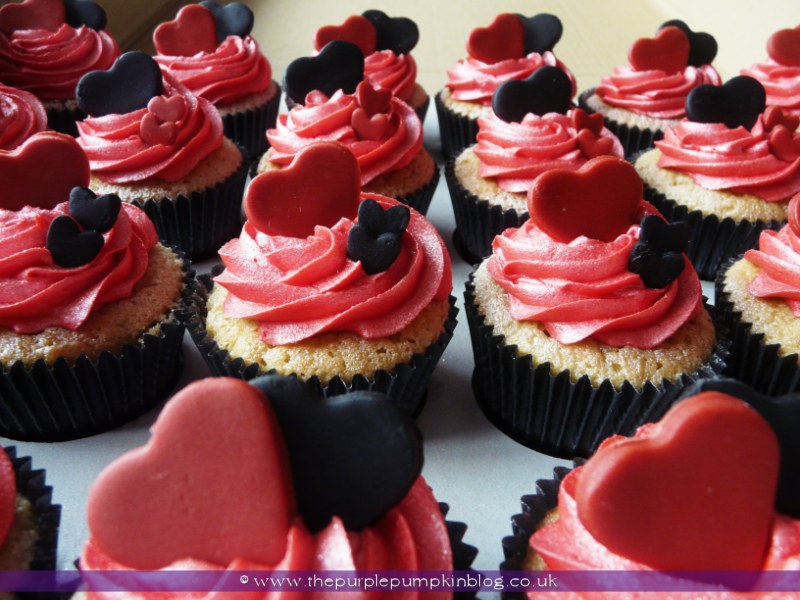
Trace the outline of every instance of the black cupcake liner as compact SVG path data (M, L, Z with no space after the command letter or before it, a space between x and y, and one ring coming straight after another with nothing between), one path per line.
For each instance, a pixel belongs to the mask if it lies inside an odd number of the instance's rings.
M453 570L458 571L463 571L470 570L475 557L478 553L478 549L470 545L463 542L463 538L467 530L467 525L462 522L449 521L445 521L452 551L453 561ZM449 505L439 501L438 505L443 517L446 517L449 511Z
M430 103L430 97L428 94L424 103L414 108L416 113L420 119L420 121L424 124L425 119Z
M192 273L185 273L180 302L161 323L159 335L145 333L137 344L125 344L117 355L106 350L94 361L82 354L73 363L61 357L49 366L42 358L29 367L19 360L7 366L0 363L0 435L17 440L54 442L82 438L113 429L133 420L156 406L167 397L179 379L183 365L182 343L185 329L177 317L178 309L192 294L194 283Z
M441 91L435 95L434 100L438 118L442 152L445 158L456 156L465 148L475 143L478 130L477 119L472 119L449 110L441 100Z
M520 227L528 218L528 212L518 213L514 210L505 210L501 207L480 199L461 185L455 174L455 157L448 160L445 166L445 176L450 194L456 225L454 236L455 247L459 255L467 262L474 265L491 254L493 238L509 227Z
M265 131L275 127L276 121L280 106L281 89L277 82L273 82L276 86L275 94L268 101L261 105L248 110L229 114L223 116L224 135L232 140L244 149L245 160L251 161L265 152L269 146Z
M653 130L646 128L642 129L617 122L608 118L604 115L605 127L615 134L620 141L623 147L625 158L629 159L635 154L643 150L653 147L655 142L663 138L663 130ZM596 112L587 103L589 97L593 95L596 88L591 88L581 93L578 100L579 107L589 114Z
M243 192L249 163L243 158L240 167L226 179L216 185L186 196L181 194L174 198L135 200L131 202L143 210L154 224L160 239L164 244L177 247L192 261L202 260L214 256L222 245L239 234L242 226L241 211Z
M434 173L430 181L417 190L408 195L394 197L399 201L415 209L423 215L426 215L431 203L441 175L438 165L434 165Z
M783 225L784 221L736 221L729 217L721 218L715 215L704 216L700 210L691 210L645 184L644 185L644 196L669 222L684 221L688 223L690 230L690 240L686 253L701 279L714 281L721 264L728 259L737 256L746 250L756 246L760 233L766 229L777 230Z
M46 109L48 123L48 127L53 130L74 137L78 136L77 122L83 120L87 115L77 107L75 109L61 108L62 109L52 108Z
M427 386L432 373L451 338L455 327L458 310L455 304L455 298L451 294L448 317L444 324L444 333L422 353L414 354L407 364L399 364L392 371L378 370L371 380L361 375L356 375L349 384L338 377L332 379L324 386L316 376L305 381L311 388L325 398L359 390L382 392L390 396L399 408L414 417L418 416L422 410L427 397ZM198 277L194 295L180 312L180 316L212 374L248 380L264 374L274 374L274 369L263 373L258 363L247 363L240 357L232 358L228 351L221 348L208 334L206 329L207 299L214 285L212 277L220 273L223 267L217 266L210 275L202 275Z
M494 334L493 327L487 324L475 305L473 273L466 284L465 309L471 335L475 362L472 384L476 400L486 416L497 428L516 441L532 449L561 458L591 455L603 440L614 434L632 435L640 425L658 420L678 398L683 389L697 380L721 373L726 365L728 341L718 335L714 350L708 362L692 374L684 374L676 381L663 380L659 387L648 381L640 391L627 381L617 390L609 380L605 380L598 386L593 386L586 375L571 383L569 369L551 375L550 362L534 366L531 355L518 356L516 345L505 345L503 336ZM714 307L707 307L714 318Z
M767 395L781 395L800 391L800 367L797 353L784 356L780 355L780 344L765 344L763 333L753 333L752 324L742 320L742 314L735 309L729 295L724 291L723 282L728 269L737 261L736 257L727 261L720 270L715 282L716 306L727 335L731 341L730 354L725 374L739 380L760 392Z

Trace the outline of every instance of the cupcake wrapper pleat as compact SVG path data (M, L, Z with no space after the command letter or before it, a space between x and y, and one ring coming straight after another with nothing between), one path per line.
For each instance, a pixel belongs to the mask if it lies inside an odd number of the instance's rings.
M316 376L306 381L319 394L329 397L357 390L375 391L385 393L391 397L399 408L415 417L422 411L427 395L427 386L432 373L451 338L456 324L457 310L454 297L450 295L450 308L443 332L423 353L414 354L408 364L397 365L394 371L378 370L372 380L357 374L348 385L338 376L324 386ZM182 320L213 375L233 377L248 380L263 374L275 373L274 369L263 373L258 363L247 363L241 358L231 358L230 354L209 337L206 328L206 304L208 295L213 288L214 282L210 275L199 276L194 297L188 306L181 313ZM213 271L212 276L220 273L220 268Z
M445 165L445 177L449 189L456 225L454 236L455 247L460 256L469 263L475 264L491 254L493 238L509 227L520 227L528 218L528 212L520 214L513 210L505 210L501 207L480 199L462 186L455 175L455 158L451 158Z
M467 525L462 522L449 521L445 521L452 551L453 561L453 569L457 571L465 571L470 569L475 557L478 553L478 549L470 545L463 542L463 538L467 530ZM449 505L440 501L438 504L443 517L446 517L449 511Z
M238 170L221 183L189 196L179 195L175 198L150 199L145 201L136 200L132 203L143 209L153 222L161 241L166 244L175 246L182 251L192 260L201 260L213 256L224 243L237 236L241 229L241 205L248 164L244 159Z
M70 110L71 109L48 109L47 112L48 127L53 130L74 137L78 137L77 121L83 120L86 116L84 112L77 108Z
M724 261L740 254L757 244L760 233L765 229L779 229L783 223L779 221L735 221L728 217L721 219L714 215L704 216L701 211L689 209L648 186L644 184L644 197L657 208L669 222L684 221L688 223L690 230L690 241L686 253L702 280L714 280L720 267Z
M223 119L224 135L243 147L246 160L250 161L264 153L269 146L266 134L267 129L274 128L280 106L281 88L276 84L277 88L273 97L262 105L246 111L225 115Z
M441 91L435 95L434 101L437 112L441 140L442 152L445 158L456 156L465 148L475 143L478 130L477 120L454 113L445 106L441 99Z
M742 320L742 314L735 310L729 296L723 289L723 283L726 272L737 259L733 258L727 261L721 269L715 283L717 309L731 341L730 356L725 374L739 380L766 395L774 396L800 391L800 365L798 365L798 354L780 355L780 344L764 344L764 334L752 332L752 324Z
M603 440L614 434L631 435L642 424L658 420L676 400L683 388L701 378L710 377L723 371L727 354L727 342L719 338L709 361L695 373L682 375L676 382L664 380L660 387L648 381L640 391L626 381L617 390L608 379L595 388L585 374L573 383L567 370L552 375L549 362L534 367L531 355L518 356L516 346L505 346L503 337L496 335L480 314L474 301L472 275L466 285L465 308L471 334L475 362L472 383L477 402L489 420L509 437L530 448L554 456L565 458L591 455Z

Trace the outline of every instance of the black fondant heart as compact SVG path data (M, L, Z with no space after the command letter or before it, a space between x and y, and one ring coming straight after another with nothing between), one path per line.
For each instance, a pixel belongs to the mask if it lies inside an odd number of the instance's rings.
M716 391L740 398L752 406L770 425L778 438L781 454L780 474L775 503L776 509L780 512L794 518L800 518L800 479L797 475L800 471L800 393L792 393L779 396L764 396L743 383L731 378L700 379L685 390L680 397L685 398L706 391Z
M664 28L670 26L675 26L682 30L688 37L690 44L690 50L688 60L688 65L693 66L700 66L710 64L714 59L717 53L717 43L714 37L710 34L703 32L693 32L686 23L681 20L675 19L664 23L659 27L659 31Z
M639 241L645 244L652 249L659 252L671 251L680 253L685 251L688 245L691 233L687 223L682 221L671 223L666 222L663 218L655 215L647 215L640 223L640 232Z
M114 194L105 194L99 197L90 189L82 187L75 187L70 191L69 202L69 208L70 214L81 226L85 230L94 230L101 233L109 230L115 223L121 207L121 200Z
M410 212L408 207L400 205L393 206L385 210L376 201L369 199L365 199L359 204L358 213L358 223L366 227L369 232L376 236L385 233L402 234L407 228L410 218Z
M561 38L563 31L563 27L559 18L551 14L543 13L530 17L515 13L522 23L525 31L525 55L533 52L541 54L547 51L551 51Z
M311 91L318 90L329 96L340 89L349 94L354 93L358 84L363 80L364 70L364 57L357 45L337 39L325 45L317 56L299 58L290 63L286 69L283 83L287 95L298 104L304 104L306 95Z
M391 508L403 499L422 469L422 449L420 435L411 418L401 412L386 395L372 392L357 391L325 399L315 394L295 378L267 375L249 381L268 398L281 426L291 465L298 508L308 528L314 533L325 527L333 516L340 517L348 530L359 530L377 521Z
M376 30L376 50L390 50L397 54L407 54L417 45L419 38L419 31L415 22L405 17L390 17L379 10L368 10L361 14L373 24Z
M93 71L84 75L79 81L75 92L79 107L88 115L96 117L112 114L125 114L141 108L145 108L151 98L161 95L163 90L162 77L159 66L151 56L139 51L133 51L122 54L108 71Z
M571 106L572 85L568 76L560 69L550 66L538 68L528 79L508 81L500 85L493 96L492 107L496 115L501 119L507 122L521 122L526 114L531 113L538 115L554 112L565 114Z
M699 86L691 91L686 100L685 109L688 119L695 122L708 123L722 123L731 128L742 126L749 130L755 124L760 114L764 111L766 102L766 94L762 84L753 78L746 76L738 76L729 80L721 86L706 84Z
M217 38L218 43L222 42L230 35L244 37L250 34L254 23L254 16L252 10L248 7L238 2L233 2L222 6L210 0L204 0L199 4L211 11L215 18Z
M654 215L648 215L641 220L640 227L640 235L630 254L628 268L632 272L638 274L647 288L658 289L665 287L681 274L685 266L685 261L682 254L688 245L690 233L689 227L686 222L667 223L661 217Z
M51 253L55 264L67 268L79 267L92 261L100 252L104 244L104 238L100 233L91 230L81 231L77 222L72 218L66 215L60 215L51 221L46 238L46 247Z
M71 26L77 28L83 25L98 31L105 29L107 22L107 17L105 12L101 6L92 0L64 0L66 12L66 22Z
M400 235L393 233L383 233L376 236L369 231L364 225L356 224L351 227L348 235L347 248L347 257L354 261L360 261L363 269L368 275L379 273L385 271L392 265L399 255L402 245Z

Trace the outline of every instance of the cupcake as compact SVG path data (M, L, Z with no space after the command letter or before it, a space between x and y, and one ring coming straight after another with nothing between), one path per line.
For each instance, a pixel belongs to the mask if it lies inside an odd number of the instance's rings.
M590 117L581 109L573 109L571 102L571 83L567 75L556 67L547 66L538 70L526 80L503 83L494 94L492 112L478 119L479 130L477 142L446 163L445 171L457 227L455 232L456 248L465 260L473 264L490 255L493 237L509 227L519 227L527 218L527 193L536 177L553 168L576 170L592 157L608 154L623 158L622 147L617 138L604 126L601 114Z
M501 568L556 571L559 588L573 598L614 598L627 599L659 597L654 592L669 592L669 598L723 597L728 598L785 598L794 596L776 593L776 580L761 571L796 570L800 554L800 521L776 511L774 504L779 477L780 445L775 432L759 413L735 396L709 390L677 403L658 424L642 426L633 438L616 437L608 439L590 459L567 474L560 472L557 481L539 482L539 493L523 498L523 514L514 516L515 536L504 540L508 558ZM580 571L575 578L565 571Z
M33 93L44 103L50 128L75 136L77 132L75 123L86 115L79 109L75 96L75 88L81 77L90 71L109 69L120 53L116 41L105 31L106 15L100 6L90 0L76 2L68 0L56 1L24 0L0 6L0 80L3 84Z
M462 150L475 142L478 129L477 118L490 115L493 94L501 84L507 81L526 79L542 66L556 66L567 73L572 83L572 96L576 93L575 79L562 62L556 58L552 51L562 34L562 24L556 16L543 13L527 18L519 14L503 13L498 15L488 27L474 29L470 34L467 44L468 57L458 61L454 68L448 71L448 83L435 97L443 154L448 158L458 155Z
M369 389L388 393L407 413L418 414L425 400L427 382L456 326L450 259L442 239L432 225L416 211L388 197L359 192L358 161L345 147L328 141L304 148L287 168L255 176L244 197L247 220L240 235L219 250L225 269L212 280L202 278L192 311L186 318L192 336L213 373L250 379L260 373L295 374L329 396L350 390Z
M79 105L89 116L79 124L79 142L88 156L91 169L90 187L98 194L114 193L125 202L141 207L153 221L161 241L176 246L194 260L212 257L221 245L236 235L241 225L241 198L247 167L241 151L234 142L223 135L223 125L218 110L207 100L197 97L169 73L162 73L154 59L140 52L127 52L107 71L95 71L81 78L77 91Z
M346 146L358 159L363 191L391 197L400 200L424 214L428 208L439 180L439 171L432 157L424 148L422 123L413 108L389 92L363 80L363 57L356 45L343 41L332 41L315 57L297 59L287 67L284 83L287 95L297 103L289 113L279 115L276 127L265 132L271 147L257 165L257 174L289 165L300 150L318 141L336 141Z
M741 257L729 261L721 271L717 280L716 298L730 332L732 346L728 373L764 393L775 395L800 390L800 278L800 193L791 200L789 207L789 223L777 231L765 230L760 235L758 249L750 249Z
M260 156L268 147L264 132L274 126L279 108L281 89L272 78L271 66L261 51L257 42L249 35L253 25L253 12L243 4L236 2L221 6L212 0L182 7L175 19L161 24L154 30L153 41L157 53L154 57L161 67L184 85L196 96L204 98L216 106L222 117L225 135L243 148L248 158Z
M748 68L742 69L741 74L755 78L763 85L766 93L766 106L780 108L784 113L800 117L800 45L797 41L800 37L800 26L793 29L784 29L776 32L767 40L767 57L764 61L754 64Z
M588 112L600 112L604 117L607 125L621 140L627 157L652 145L655 141L662 138L665 129L676 125L685 115L685 104L688 94L699 85L721 85L720 76L711 64L717 52L717 43L710 34L692 32L683 21L675 20L663 23L655 38L640 38L629 48L628 65L616 67L612 75L604 77L599 86L583 92L579 99L579 105Z
M318 397L294 379L266 376L248 383L236 379L218 378L195 381L169 401L155 423L149 443L122 456L103 470L90 489L87 510L89 533L78 564L90 598L120 597L106 590L138 592L146 590L146 578L137 580L135 571L190 571L195 585L204 580L202 572L249 571L449 571L467 568L476 551L448 535L448 526L429 486L419 474L422 464L421 437L414 424L380 393L356 392L331 401ZM238 578L226 580L212 577L206 592L217 589L214 584L222 584L217 594L249 591L254 598L269 597L252 580L247 588ZM115 585L115 571L124 573Z
M81 437L108 430L134 419L160 402L172 388L181 372L183 327L174 314L190 287L182 257L159 243L151 221L140 209L108 193L98 197L85 186L88 180L88 161L74 138L54 132L37 133L13 151L0 151L0 240L0 261L4 266L0 275L0 401L0 435L21 440L52 441Z
M328 43L335 40L342 40L356 44L361 50L364 56L364 79L375 87L390 90L392 94L413 108L424 123L430 97L416 80L417 72L416 62L410 53L419 41L419 31L415 22L406 17L390 17L381 10L366 10L362 15L351 15L339 26L327 25L317 30L314 39L314 49L319 52Z
M0 150L13 150L32 135L47 128L47 115L44 107L37 97L29 92L8 87L0 84Z
M642 185L632 165L614 157L597 157L576 171L555 169L538 176L529 193L529 220L494 237L492 256L482 262L468 280L465 299L475 361L473 387L477 401L489 419L505 433L533 449L560 457L589 456L603 439L614 433L632 434L638 425L660 418L688 382L723 370L723 353L710 313L704 308L699 278L683 253L688 231L679 224L668 225L642 198Z
M755 245L760 231L766 228L777 229L785 220L789 199L800 190L800 135L795 131L800 118L786 115L776 108L764 109L764 89L755 79L739 75L720 87L702 85L691 92L686 103L687 118L667 129L663 140L656 143L656 148L640 155L635 161L636 168L645 183L646 196L670 221L685 220L691 226L691 239L688 254L702 279L714 280L720 265L727 259Z

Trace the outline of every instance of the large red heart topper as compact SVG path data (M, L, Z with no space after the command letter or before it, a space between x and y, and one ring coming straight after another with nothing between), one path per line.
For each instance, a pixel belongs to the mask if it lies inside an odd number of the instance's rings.
M770 58L780 64L788 66L800 66L800 25L792 29L785 29L775 32L769 39L767 43L767 51Z
M343 145L333 142L317 142L306 147L297 154L290 165L282 169L261 173L252 180L245 194L244 205L246 217L255 228L266 234L295 237L306 237L313 234L316 225L331 227L342 218L355 219L360 201L360 171L355 156Z
M654 38L642 38L633 43L629 51L628 58L630 64L636 71L660 70L668 74L679 72L684 70L688 64L689 55L691 47L690 42L685 33L675 26L669 26L660 30Z
M595 539L616 554L659 570L761 570L769 542L774 514L773 505L779 466L779 446L772 429L757 412L741 400L719 392L704 392L676 404L659 423L644 433L603 447L584 466L576 493L578 517Z
M496 16L492 23L487 28L477 28L470 33L467 44L467 51L471 57L488 64L494 64L504 60L519 58L525 56L525 27L518 16L510 13L503 13Z
M528 195L528 210L532 221L543 231L557 241L567 243L582 235L606 242L612 241L636 222L642 203L643 185L634 167L624 160L604 155L589 161L576 171L557 169L545 172L536 179Z
M177 14L174 20L165 22L156 27L153 36L153 42L158 53L167 56L192 56L200 52L213 52L217 46L216 22L212 12L199 4L191 4L182 8Z
M190 384L167 404L153 427L151 440L144 446L130 451L104 470L90 489L87 514L92 540L114 561L136 569L159 569L181 559L192 558L226 566L238 558L269 566L277 564L284 557L289 529L296 514L292 482L281 431L273 413L258 390L243 381L227 378L212 378Z
M21 2L4 4L0 9L0 31L10 36L14 31L30 29L41 29L49 31L56 31L65 23L66 15L64 0L25 0Z
M377 35L375 27L371 21L362 15L351 15L339 26L330 25L321 27L315 34L314 44L315 50L319 51L327 44L332 41L339 40L350 42L359 47L365 57L375 52L376 48Z
M55 132L48 131L35 134L15 149L10 151L0 151L0 207L9 210L18 210L27 205L48 209L68 200L71 189L76 186L87 187L89 180L89 162L83 150L73 137Z

